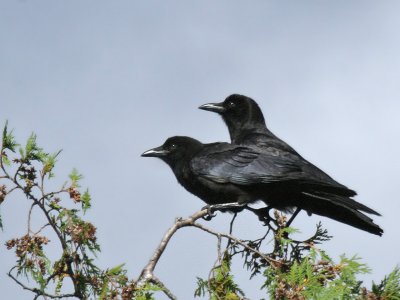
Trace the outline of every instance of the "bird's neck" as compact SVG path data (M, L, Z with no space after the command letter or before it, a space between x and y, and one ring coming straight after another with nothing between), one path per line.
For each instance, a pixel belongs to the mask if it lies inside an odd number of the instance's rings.
M173 162L172 163L168 163L176 177L178 181L182 184L182 183L189 174L190 172L190 163L193 157L200 151L201 151L202 147L199 147L195 149L190 149L190 151L188 151L180 157L175 158Z
M232 143L236 144L240 144L242 140L244 140L247 136L255 134L259 134L272 135L272 134L266 126L264 122L259 123L261 122L253 123L248 122L244 124L237 124L228 127Z

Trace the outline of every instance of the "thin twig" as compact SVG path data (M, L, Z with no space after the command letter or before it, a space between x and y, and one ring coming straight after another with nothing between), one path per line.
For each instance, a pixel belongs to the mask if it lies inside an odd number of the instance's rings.
M39 231L34 232L34 236L35 235L39 234L42 230L48 226L50 226L50 224L48 223L44 225L38 230Z
M74 297L78 296L74 293L67 294L55 295L49 294L37 288L32 288L25 285L20 281L12 275L12 272L15 267L8 272L8 276L12 279L19 285L24 289L32 292L36 294L35 298L42 296L48 297L54 299L66 298L70 297Z
M229 234L221 233L212 230L200 224L196 223L195 223L191 225L211 234L218 237L219 236L225 237L225 238L233 240L236 243L242 246L248 250L252 252L257 254L264 259L269 262L280 264L281 264L281 262L272 258L249 246L243 241Z
M41 199L40 197L39 201L43 201L44 199L48 199L50 197L54 197L52 196L58 195L62 193L67 193L67 190L63 188L62 189L55 192L43 193Z
M13 180L14 183L18 181L17 179L19 172L20 171L23 164L23 163L22 159L21 162L20 162L18 167L14 175Z
M6 178L11 179L10 175L9 175L4 166L3 160L3 156L6 156L6 153L5 155L3 144L0 150L0 166L3 171L5 175L4 178Z
M162 289L162 290L167 297L172 300L176 300L177 298L163 283L163 282L158 279L155 275L153 275L151 280L150 281L155 284Z
M196 220L207 215L209 210L205 209L194 214L186 219L178 218L172 227L170 227L153 254L147 265L143 269L140 275L138 280L141 281L143 280L146 281L150 280L152 278L155 267L166 248L170 240L177 230L183 227L192 226Z
M7 190L7 195L8 195L15 190L18 189L18 186L16 186L12 188L8 191Z
M218 236L217 239L217 258L214 263L212 268L210 270L208 276L208 283L210 290L211 288L210 283L211 285L211 280L214 270L220 265L223 258L222 259L222 255L221 248L222 240L221 236Z
M27 231L28 235L32 232L31 229L31 217L32 211L34 207L36 204L37 203L33 202L29 210L28 215L28 221L27 223L28 227Z

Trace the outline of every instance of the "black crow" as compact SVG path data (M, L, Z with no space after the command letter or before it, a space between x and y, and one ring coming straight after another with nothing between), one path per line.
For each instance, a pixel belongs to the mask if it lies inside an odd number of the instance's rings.
M231 143L238 145L257 146L263 148L264 150L282 158L286 156L297 156L302 168L303 172L307 173L311 178L321 181L326 181L329 186L337 186L341 188L340 196L355 196L356 192L340 184L334 180L328 175L318 168L303 158L289 145L280 139L267 128L263 114L257 103L252 99L242 95L234 94L229 96L222 103L213 103L205 104L199 107L201 109L216 112L221 115L229 130Z
M313 191L305 190L303 191L311 194L317 198L329 198L333 201L350 208L377 215L381 214L348 197L356 196L356 192L337 182L324 172L306 160L290 146L276 136L267 128L263 114L257 103L252 99L246 96L237 94L229 95L222 103L212 103L204 104L198 108L218 113L221 116L228 127L232 144L260 147L265 151L275 155L283 159L295 160L297 166L303 171L303 176L315 181L325 182L326 186L321 185Z
M197 196L210 205L234 207L236 205L240 210L250 204L260 200L273 207L284 211L296 207L318 214L378 235L382 234L383 230L368 217L354 208L359 206L371 213L376 213L371 209L349 198L351 205L343 201L340 196L334 196L340 199L326 196L323 192L315 193L314 190L334 190L336 194L345 193L347 189L340 185L331 185L327 182L312 178L302 171L297 155L280 157L259 147L253 147L223 143L204 144L192 138L175 136L168 139L163 145L144 152L142 156L160 158L170 166L180 184L193 194Z
M318 193L323 193L319 196L329 196L325 193L332 193L332 196L342 196L341 200L344 204L348 200L349 204L353 208L369 213L380 215L380 214L362 205L353 206L354 202L350 199L345 198L357 195L355 191L348 188L334 180L327 174L306 160L290 146L275 135L267 128L263 114L257 103L249 97L237 94L229 95L222 103L210 103L202 105L198 108L218 113L227 125L231 139L232 144L240 145L257 146L262 148L266 151L272 153L280 157L297 156L299 165L304 173L312 179L320 181L325 181L327 185L326 189L318 190ZM335 191L335 186L340 188Z

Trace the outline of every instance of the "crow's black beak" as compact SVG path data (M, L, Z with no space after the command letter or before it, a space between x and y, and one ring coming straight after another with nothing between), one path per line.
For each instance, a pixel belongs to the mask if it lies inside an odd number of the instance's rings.
M208 103L200 106L199 109L210 111L218 113L222 113L226 111L226 109L223 105L223 102L219 103Z
M142 157L161 157L165 156L170 152L164 149L163 150L163 146L161 146L148 150L141 154Z

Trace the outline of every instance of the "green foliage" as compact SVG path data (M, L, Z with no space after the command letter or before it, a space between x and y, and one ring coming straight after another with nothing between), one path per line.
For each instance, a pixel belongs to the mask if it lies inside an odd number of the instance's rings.
M372 293L379 297L378 299L383 299L400 300L400 270L398 266L396 266L394 270L382 280L380 284L377 284L373 283L372 288Z
M205 296L206 292L209 294L209 299L212 300L224 299L231 300L238 300L243 298L244 293L239 287L237 283L235 283L233 275L230 273L231 269L231 257L226 251L219 265L213 268L212 276L207 280L202 279L198 277L197 280L197 284L198 286L194 294L195 297Z
M83 175L79 174L79 172L74 168L70 174L69 177L71 181L71 187L75 187L78 188L80 187L79 182L83 177Z
M31 163L32 161L36 161L43 162L48 154L44 152L42 148L40 148L37 144L37 138L36 134L32 133L31 134L28 138L24 148L20 147L19 148L20 159L21 161L26 163L27 162Z
M13 135L13 131L8 131L8 121L6 121L6 122L3 129L2 140L1 151L0 149L1 164L6 164L4 165L9 166L11 164L9 159L5 151L5 150L9 150L10 151L15 152L15 148L18 146Z
M3 129L2 142L2 150L9 150L13 152L15 152L15 148L18 146L18 142L17 144L13 135L13 131L12 129L9 133L8 130L8 122L7 120Z
M346 258L345 256L341 256L339 264L334 263L333 260L325 255L321 255L315 249L311 249L309 253L299 262L295 262L288 267L276 268L269 266L265 271L266 282L263 287L267 289L270 297L277 299L320 299L324 300L333 299L356 299L360 294L360 282L356 280L356 276L370 271L365 264L359 262L359 257Z
M363 274L369 272L368 267L356 256L349 258L343 255L340 257L340 261L337 263L322 250L317 248L315 245L331 239L326 230L322 229L321 224L317 224L317 228L315 234L305 241L297 241L290 238L289 234L296 232L292 229L286 227L285 218L281 215L276 213L276 222L277 228L273 229L274 233L272 252L265 254L274 259L273 261L263 263L258 259L251 261L252 265L258 264L259 270L263 269L262 273L265 278L265 284L261 287L267 291L271 299L360 299L363 291L361 287L362 282L357 280L357 275ZM250 244L258 250L261 248L261 243Z
M139 286L134 280L129 280L123 264L104 270L96 265L95 259L100 250L100 246L97 242L96 227L90 222L85 220L81 217L91 206L91 197L88 189L81 191L80 180L84 177L74 169L69 176L70 182L66 182L58 190L46 191L46 182L54 176L53 171L56 165L60 151L50 154L46 153L37 143L37 138L35 134L31 134L26 142L25 147L20 147L18 153L14 152L18 145L13 136L8 130L6 122L3 132L0 165L0 179L7 180L9 185L7 190L5 185L0 185L0 205L12 191L21 190L31 205L28 221L28 233L21 237L8 240L5 246L10 250L14 250L17 257L16 265L9 271L9 276L21 285L39 295L51 295L46 298L68 298L72 296L82 299L139 299L143 300L153 299L153 293L161 289L152 283ZM40 235L44 228L50 228L54 231L62 250L59 257L51 261L47 256L46 247L49 241L46 236ZM31 222L31 214L33 210L38 210L43 214L44 225L37 230L33 230ZM72 282L73 289L71 293L63 294L62 291L66 289L65 284L67 280ZM35 285L30 288L21 281L21 276ZM80 207L70 208L71 204L80 204Z
M81 198L82 202L82 209L85 214L87 210L91 208L91 197L87 188L86 190L83 194Z
M44 176L48 175L48 177L49 179L55 176L54 175L52 172L57 160L56 159L61 152L63 150L59 150L59 151L52 154L49 154L45 153L42 158L43 167L42 170L42 175Z
M356 278L360 275L370 272L366 264L361 262L359 257L355 256L349 258L344 255L340 256L339 261L335 262L325 251L315 246L331 238L319 223L313 236L303 241L297 241L291 238L290 234L298 232L294 229L286 227L286 220L284 216L276 212L274 226L268 225L273 234L272 240L263 245L269 232L259 240L245 241L247 248L236 242L228 242L226 250L230 258L240 254L244 260L244 264L251 272L251 277L261 275L266 279L262 288L270 299L282 300L287 299L299 300L306 299L317 299L328 300L332 299L351 300L369 300L400 299L395 296L399 294L400 280L400 273L398 269L392 272L379 286L375 285L372 292L362 286L362 282ZM198 279L196 292L195 296L204 296L207 290L211 297L219 290L211 284L212 280ZM270 252L263 250L263 246L269 246ZM233 280L230 285L236 285ZM260 251L264 255L259 255Z
M151 300L155 299L154 296L154 292L160 292L162 289L156 285L148 283L146 283L142 288L141 286L140 290L136 290L134 298L136 300Z

